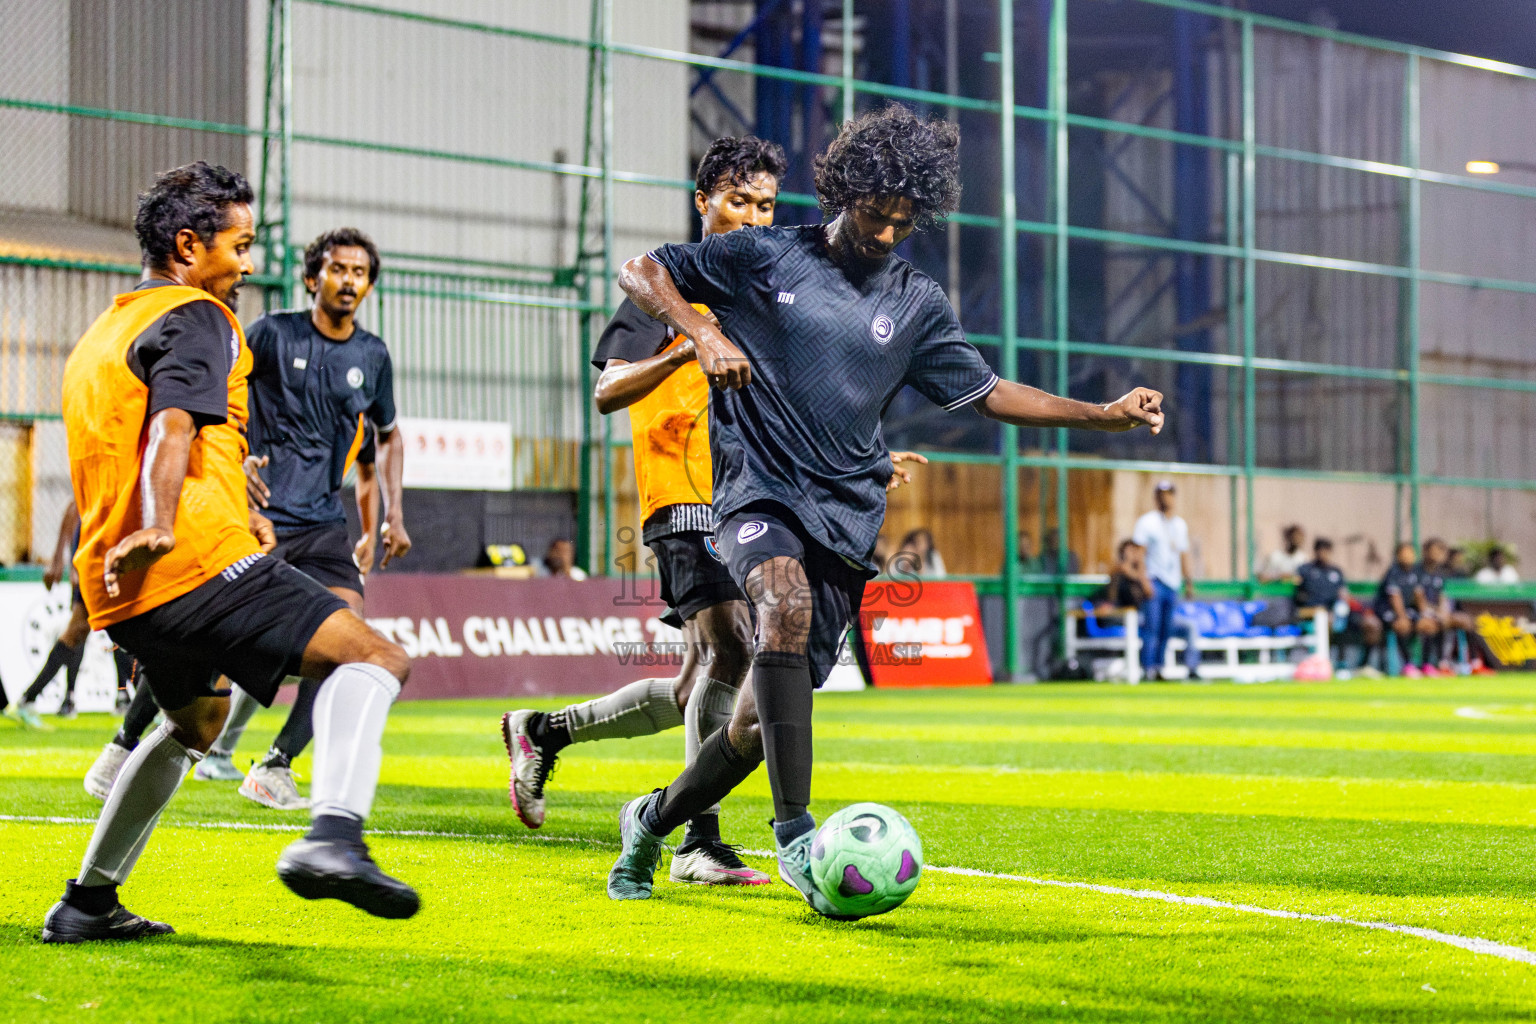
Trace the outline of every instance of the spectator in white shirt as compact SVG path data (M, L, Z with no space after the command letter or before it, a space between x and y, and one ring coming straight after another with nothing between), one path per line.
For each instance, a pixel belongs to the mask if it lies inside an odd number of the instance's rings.
M1282 532L1283 546L1271 552L1258 568L1256 574L1260 582L1285 582L1294 584L1300 581L1299 568L1309 560L1304 550L1305 532L1299 525L1293 524L1285 527Z
M1187 522L1174 513L1176 491L1172 482L1166 479L1158 482L1155 489L1157 509L1141 516L1135 524L1132 539L1146 550L1146 567L1153 586L1153 593L1142 609L1145 620L1142 660L1147 679L1159 679L1168 641L1174 630L1174 620L1181 591L1187 599L1193 595L1189 558L1190 547Z
M1489 585L1516 584L1520 582L1520 577L1513 565L1509 564L1507 550L1501 545L1496 545L1490 550L1487 564L1475 574L1475 581L1480 584Z

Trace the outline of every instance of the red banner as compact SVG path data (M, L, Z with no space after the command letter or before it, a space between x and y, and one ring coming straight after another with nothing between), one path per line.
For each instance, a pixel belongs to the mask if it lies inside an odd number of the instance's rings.
M411 699L601 693L638 679L674 675L683 658L682 633L658 621L667 608L655 595L655 580L625 578L505 580L487 576L384 574L371 577L366 590L366 616L369 624L401 645L413 660L412 675L401 696Z
M868 655L873 684L880 687L906 687L990 685L992 676L975 588L968 582L914 581L910 582L875 582L866 587L860 619L860 628Z

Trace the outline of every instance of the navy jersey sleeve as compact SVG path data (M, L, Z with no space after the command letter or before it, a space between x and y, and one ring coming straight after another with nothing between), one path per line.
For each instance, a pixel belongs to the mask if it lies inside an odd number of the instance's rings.
M591 360L594 367L602 371L610 359L621 359L633 363L649 358L661 350L668 342L668 331L665 325L646 314L630 300L626 298L617 309L614 316L602 333Z
M747 229L708 237L697 243L663 245L648 255L668 270L678 290L687 302L707 305L719 312L730 305L736 292L744 246L751 231Z
M237 342L229 321L214 302L200 301L181 306L166 315L129 347L128 366L149 388L148 417L173 408L188 412L197 428L225 423L228 415L228 379Z
M377 375L378 384L373 400L367 411L367 417L380 433L389 433L396 428L397 413L393 391L392 360L385 349Z
M968 342L952 308L935 287L924 335L914 349L903 381L948 412L984 398L1000 381L976 348Z

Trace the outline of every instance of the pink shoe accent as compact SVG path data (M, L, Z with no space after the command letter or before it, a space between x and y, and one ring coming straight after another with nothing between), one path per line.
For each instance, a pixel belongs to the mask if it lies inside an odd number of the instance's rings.
M1423 676L1432 678L1439 677L1443 677L1449 674L1432 664L1427 664L1422 667L1422 672Z
M524 756L535 758L536 754L530 742L526 736L518 736L518 742L521 750Z
M742 884L753 885L761 885L770 883L770 879L761 873L748 869L722 869L724 873L742 880Z
M1423 677L1424 673L1419 667L1410 664L1403 667L1403 676L1406 678L1419 678Z

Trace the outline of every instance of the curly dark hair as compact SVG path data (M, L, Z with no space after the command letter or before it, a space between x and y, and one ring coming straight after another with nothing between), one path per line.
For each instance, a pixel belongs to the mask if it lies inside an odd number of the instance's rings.
M826 151L815 159L815 185L825 217L830 220L861 201L872 198L903 197L913 201L915 227L920 230L934 226L958 208L961 190L959 178L959 130L956 124L936 118L925 122L906 107L894 103L845 123Z
M141 249L143 264L150 269L164 269L176 252L176 236L182 229L191 229L206 244L229 226L229 206L254 202L254 191L243 176L222 166L212 166L202 160L158 174L150 188L139 196L134 226Z
M716 139L709 147L698 165L695 178L696 190L710 195L719 189L746 182L759 173L770 173L777 181L782 181L787 170L787 159L783 148L776 143L749 135L737 137L724 137Z
M370 260L369 279L370 286L377 281L381 264L379 251L370 237L359 229L348 227L342 227L325 232L317 237L306 247L304 255L304 276L306 280L317 278L322 270L326 254L331 249L339 246L360 247L366 251Z

